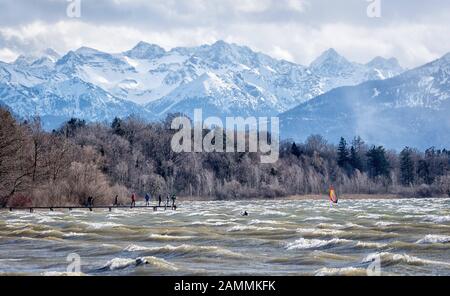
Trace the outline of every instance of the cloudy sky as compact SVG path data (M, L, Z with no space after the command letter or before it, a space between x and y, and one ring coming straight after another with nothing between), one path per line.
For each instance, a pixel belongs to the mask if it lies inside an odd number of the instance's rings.
M248 46L255 50L280 58L307 65L323 51L332 47L352 61L366 62L375 56L397 57L402 65L410 68L435 59L450 51L450 1L444 0L232 0L23 0L0 0L0 60L12 62L19 54L37 52L50 47L61 53L83 46L91 47L110 52L120 52L132 47L141 40L160 45L167 49L179 46L193 46L222 40ZM66 10L71 1L81 1L81 18L69 18ZM367 12L370 1L381 1L381 18L369 18Z

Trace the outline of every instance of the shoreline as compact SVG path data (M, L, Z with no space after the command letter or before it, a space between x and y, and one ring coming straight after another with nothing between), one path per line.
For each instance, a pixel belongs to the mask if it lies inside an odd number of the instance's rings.
M310 194L308 195L294 195L282 197L268 198L249 198L227 199L222 200L207 198L209 197L187 196L182 196L178 197L178 201L238 201L265 200L269 201L286 200L296 201L317 200L323 200L328 201L329 199L328 195ZM394 194L344 194L339 196L339 200L385 200L392 199L390 200L401 199L426 199L428 198L439 199L450 198L447 196L438 196L423 198L406 197Z

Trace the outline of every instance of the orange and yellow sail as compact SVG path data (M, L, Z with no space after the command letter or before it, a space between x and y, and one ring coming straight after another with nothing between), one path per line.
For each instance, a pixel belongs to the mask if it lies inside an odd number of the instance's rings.
M329 191L329 193L330 201L337 204L338 202L338 198L336 192L332 186Z

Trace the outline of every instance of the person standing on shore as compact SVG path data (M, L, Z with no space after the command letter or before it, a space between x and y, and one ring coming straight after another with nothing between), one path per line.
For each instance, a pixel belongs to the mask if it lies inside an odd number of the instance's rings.
M92 196L89 196L87 200L87 206L89 207L93 207L94 203L93 199L94 200Z
M159 207L161 207L162 199L161 195L159 195L158 199L159 203Z
M173 195L172 193L172 208L175 208L176 196L175 192Z
M113 206L115 207L119 206L118 199L118 195L116 195L114 199L114 202Z
M151 197L147 192L145 196L146 206L148 207L150 205L150 201Z
M131 196L131 208L132 208L136 206L136 197L134 192Z

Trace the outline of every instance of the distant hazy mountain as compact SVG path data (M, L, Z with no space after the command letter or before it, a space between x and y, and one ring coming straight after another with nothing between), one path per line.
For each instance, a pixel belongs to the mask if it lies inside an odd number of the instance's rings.
M0 100L22 116L40 115L49 128L73 116L92 121L112 120L114 116L124 116L136 113L149 120L164 117L167 113L182 112L191 115L194 108L203 107L205 115L259 115L272 116L294 107L334 88L345 85L355 85L368 80L390 78L403 71L395 59L376 58L366 65L349 62L333 50L328 50L308 67L272 58L264 54L254 52L249 48L220 41L214 44L190 48L177 48L167 51L156 45L141 42L132 49L123 53L111 54L84 47L61 56L49 49L38 56L21 56L13 63L0 63Z
M391 79L365 82L357 86L338 88L315 98L281 115L281 121L283 136L301 140L312 134L319 134L336 143L342 135L350 139L358 135L371 143L382 144L388 147L400 149L407 145L423 149L432 146L450 147L450 53L442 58L418 68L406 72ZM347 64L343 63L343 67L348 68ZM373 60L377 65L380 61Z

